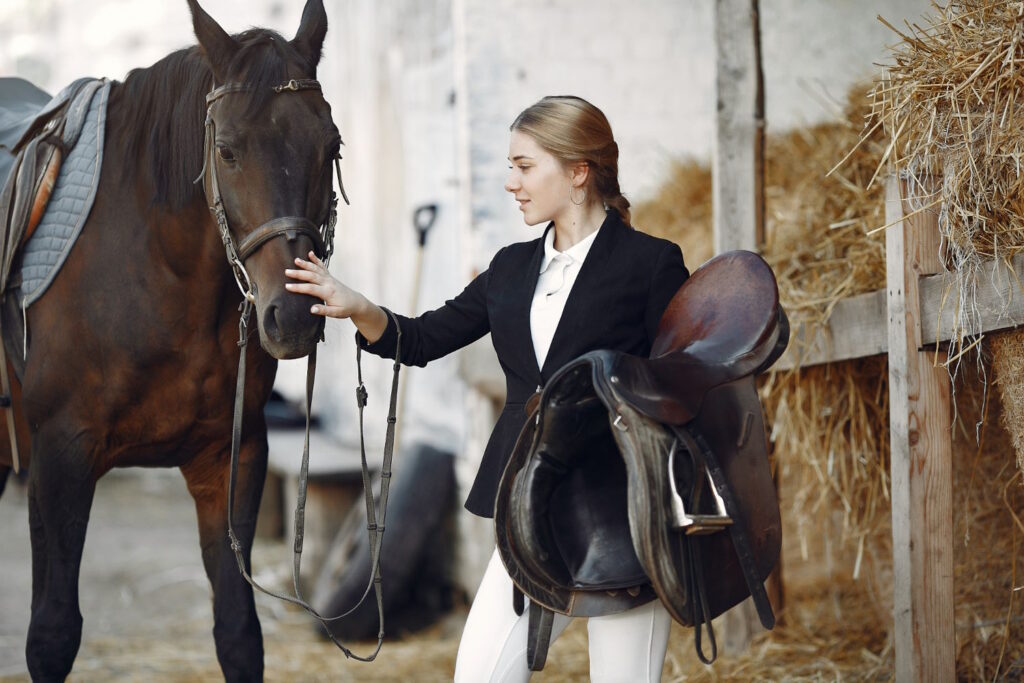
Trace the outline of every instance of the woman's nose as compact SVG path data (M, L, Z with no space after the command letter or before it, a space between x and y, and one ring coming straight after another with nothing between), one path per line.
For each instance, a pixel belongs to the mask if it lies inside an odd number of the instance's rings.
M518 181L515 176L514 172L510 172L506 180L504 187L505 190L513 194L517 189L519 185Z

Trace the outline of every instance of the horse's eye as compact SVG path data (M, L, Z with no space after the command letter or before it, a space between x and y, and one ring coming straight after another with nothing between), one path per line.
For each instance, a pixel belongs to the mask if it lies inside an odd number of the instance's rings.
M234 154L230 148L224 145L218 145L217 149L221 158L225 161L232 162L236 160Z

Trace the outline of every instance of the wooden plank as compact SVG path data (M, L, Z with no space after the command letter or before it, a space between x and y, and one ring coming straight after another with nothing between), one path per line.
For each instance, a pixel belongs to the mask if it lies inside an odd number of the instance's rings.
M757 0L716 0L714 12L716 55L716 129L713 150L713 237L715 254L735 249L757 250L764 240L763 217L764 198L763 181L764 111Z
M794 325L791 331L790 342L785 352L774 367L781 369L804 367L885 353L888 349L888 333L886 325L887 309L886 293L883 289L845 299L837 302L829 319L825 326Z
M1009 267L1002 261L985 263L978 269L972 290L962 294L958 291L956 274L948 272L922 279L921 285L922 339L925 344L933 344L936 340L949 341L963 331L972 334L992 332L1024 324L1024 289L1018 275L1024 273L1024 253L1012 259ZM971 303L965 308L973 318L957 323L955 314L960 296L965 296Z
M952 480L950 380L942 364L944 352L933 362L934 354L921 350L920 276L938 271L939 236L934 213L925 212L899 220L905 213L899 180L891 178L887 187L886 223L899 222L888 229L886 242L889 349L892 532L893 536L894 621L895 677L896 681L930 683L955 679L955 643L953 597Z
M971 314L978 318L957 326L955 316L957 305L956 274L947 272L921 277L919 286L921 339L923 347L949 341L961 326L972 334L992 332L1024 325L1024 284L1018 280L1018 275L1024 277L1024 253L1012 258L1009 268L1003 261L985 263L978 268L971 298ZM885 353L888 349L886 294L884 289L838 301L824 330L819 326L793 325L790 346L775 366L780 369L788 369L798 366L804 367Z
M716 86L717 108L713 161L713 237L715 253L738 249L757 251L764 240L763 133L764 112L758 12L758 0L716 0L714 10L716 57ZM755 633L762 630L751 601L747 600L721 617L720 642L722 650L735 653L745 651L749 646Z

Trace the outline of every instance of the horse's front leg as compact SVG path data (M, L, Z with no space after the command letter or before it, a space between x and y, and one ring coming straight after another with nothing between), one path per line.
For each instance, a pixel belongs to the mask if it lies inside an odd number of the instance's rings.
M86 442L81 433L74 437L50 436L42 432L33 444L35 452L29 475L29 517L32 552L33 580L30 622L26 646L26 661L33 681L63 681L71 670L81 642L82 618L79 608L78 580L89 515L95 489L95 479L93 467L94 444Z
M204 566L213 589L214 626L213 631L218 659L226 681L259 681L263 675L263 652L262 633L256 612L252 588L240 573L227 531L227 498L229 467L228 458L221 453L199 456L181 468L196 505ZM233 529L241 545L247 572L251 566L251 550L266 471L267 449L265 437L245 441L241 448L232 519Z

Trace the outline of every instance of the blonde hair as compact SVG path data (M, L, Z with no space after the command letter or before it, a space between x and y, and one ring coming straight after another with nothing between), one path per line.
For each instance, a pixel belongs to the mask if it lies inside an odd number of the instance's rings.
M527 108L516 117L509 130L527 133L543 148L567 166L584 161L590 169L589 188L606 206L615 210L626 224L630 223L629 201L622 195L618 180L618 147L607 119L600 109L578 96L548 96Z

